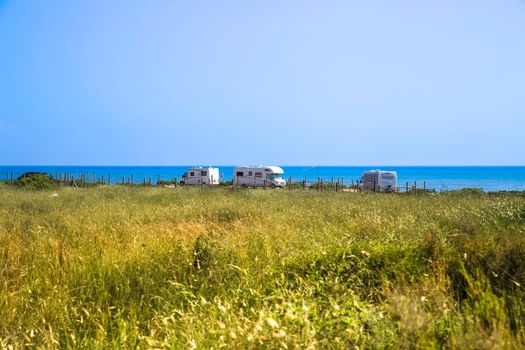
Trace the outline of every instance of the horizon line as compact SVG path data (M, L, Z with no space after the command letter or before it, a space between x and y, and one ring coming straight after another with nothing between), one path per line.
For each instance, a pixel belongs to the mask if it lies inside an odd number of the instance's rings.
M245 166L245 165L222 164L210 165L203 165L204 163L197 163L193 164L185 164L163 165L145 165L131 164L123 165L101 164L70 164L66 165L46 164L0 164L0 167L182 167L205 166L211 166L218 167L222 166L226 167ZM292 165L282 164L278 164L278 166L293 167L313 167L311 168L320 167L375 167L379 166L386 167L525 167L525 164L505 164L501 165L493 164L481 165L483 164L465 165L452 165L448 164L426 165L403 165L381 164L373 164L341 165L323 165L301 164ZM270 166L267 164L260 164L256 166L262 165Z

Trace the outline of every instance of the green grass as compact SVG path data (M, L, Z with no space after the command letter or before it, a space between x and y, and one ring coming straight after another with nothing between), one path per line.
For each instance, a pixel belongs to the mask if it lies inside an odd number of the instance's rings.
M60 189L55 197L52 191L32 191L0 185L0 347L89 348L338 348L525 348L525 198L522 194L432 193L419 196L275 190L236 191L228 188L128 188L116 186L85 189Z

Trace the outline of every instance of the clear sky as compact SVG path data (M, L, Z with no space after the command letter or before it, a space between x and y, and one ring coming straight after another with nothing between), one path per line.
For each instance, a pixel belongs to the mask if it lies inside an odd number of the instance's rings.
M365 1L305 0L223 1L185 0L0 0L0 165L169 165L218 164L347 165L525 165L525 0L377 0Z

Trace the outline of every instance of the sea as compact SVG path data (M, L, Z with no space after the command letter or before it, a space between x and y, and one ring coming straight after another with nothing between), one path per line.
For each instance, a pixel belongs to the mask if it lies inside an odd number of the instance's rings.
M403 187L408 183L412 187L415 181L420 189L424 183L427 189L434 189L438 191L463 189L464 188L477 188L487 191L525 191L525 166L363 166L284 166L281 166L285 172L283 176L286 180L301 181L305 179L309 182L314 182L321 178L324 182L342 180L346 185L359 180L363 172L376 169L394 171L398 172L398 186ZM18 177L27 172L44 172L58 178L62 174L68 174L78 179L84 173L90 181L103 178L107 182L115 183L132 178L135 183L141 183L145 180L155 183L159 180L170 181L181 177L185 170L193 166L46 166L0 166L0 181ZM220 173L223 180L232 180L234 166L215 166L220 169Z

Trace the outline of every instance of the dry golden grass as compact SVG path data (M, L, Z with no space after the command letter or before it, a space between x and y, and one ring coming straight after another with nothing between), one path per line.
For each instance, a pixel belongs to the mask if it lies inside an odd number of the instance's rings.
M60 189L55 197L52 191L28 191L0 185L0 347L83 348L338 348L359 347L424 348L523 348L525 265L525 196L513 194L444 193L419 196L301 191L258 190L236 191L226 188L123 188L118 186L87 189Z

